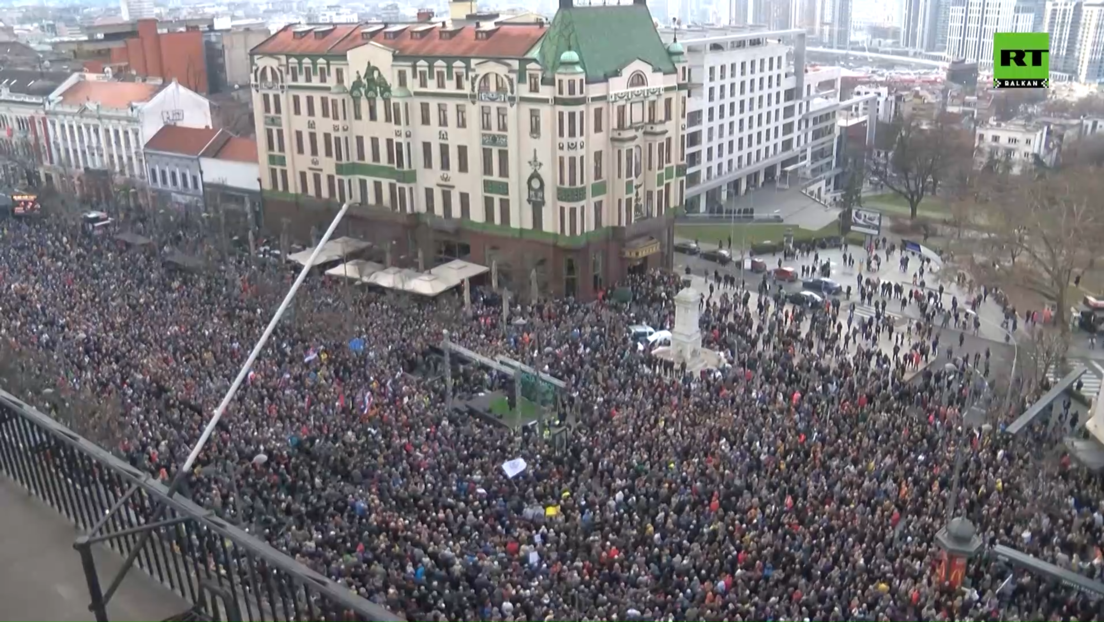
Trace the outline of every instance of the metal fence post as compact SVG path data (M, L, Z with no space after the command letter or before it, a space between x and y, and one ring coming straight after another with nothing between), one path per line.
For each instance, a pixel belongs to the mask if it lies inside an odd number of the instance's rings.
M90 599L89 609L94 615L97 622L108 622L106 608L90 543L88 535L81 535L76 540L73 546L79 553L88 588Z

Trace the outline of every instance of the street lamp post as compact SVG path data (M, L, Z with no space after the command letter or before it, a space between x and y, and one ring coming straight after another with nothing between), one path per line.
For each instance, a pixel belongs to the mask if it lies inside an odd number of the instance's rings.
M451 350L450 335L448 330L443 330L443 342L446 389L446 412L451 414L453 402L453 382L451 368Z
M984 424L985 412L978 406L981 399L976 387L980 383L985 394L989 392L988 382L978 370L972 367L966 367L965 372L970 383L967 394L967 408L963 411L955 454L954 467L951 486L946 504L945 515L946 525L936 535L937 543L943 551L939 572L939 581L956 588L961 584L965 574L967 561L976 555L982 544L981 538L977 536L976 528L967 517L953 517L961 485L961 474L965 461L964 447L967 442L968 430L978 429Z

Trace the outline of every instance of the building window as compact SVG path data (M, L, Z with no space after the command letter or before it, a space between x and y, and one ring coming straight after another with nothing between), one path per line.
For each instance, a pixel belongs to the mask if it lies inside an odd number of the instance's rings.
M322 184L322 180L321 173L314 172L313 174L314 196L319 199L323 199Z
M304 155L304 150L303 135L301 130L295 130L296 153L300 155Z
M157 179L156 170L152 165L149 169L149 180L152 185L157 185Z
M603 112L601 108L597 108L594 110L593 129L594 133L603 133Z
M482 159L483 175L486 177L494 177L494 150L490 148L482 148Z
M357 161L364 162L365 160L365 154L364 141L363 136L357 135L355 139L356 157Z
M592 223L594 230L602 229L603 225L603 200L595 200L593 207L593 219Z
M306 102L307 117L315 117L314 101L313 96L309 96L305 96Z
M468 151L466 145L458 145L458 171L461 173L468 173Z
M177 174L175 170L170 172L170 179L171 187L176 188L178 187L178 178Z
M198 178L194 173L191 177L192 181L192 185L193 189L198 190L200 189Z
M447 104L443 103L439 103L437 107L438 109L438 125L441 127L448 127L448 108Z
M454 76L455 86L456 90L465 90L464 83L465 73L461 70L454 71Z
M363 178L358 180L359 198L361 204L366 206L370 204L370 199L368 195L368 190L367 181Z
M465 105L461 104L457 104L456 109L456 127L461 129L466 128L466 109Z
M418 72L418 82L419 88L423 89L427 88L428 84L427 73L424 69Z
M373 181L373 191L376 204L382 205L384 200L383 195L383 187L382 182L378 181Z
M489 224L494 224L495 207L494 198L490 196L486 196L484 199L484 221Z
M300 171L299 176L299 189L298 193L304 195L308 195L309 191L307 173L304 171Z
M491 106L481 106L481 131L491 131L492 127L491 116Z
M431 187L427 187L425 190L425 213L431 215L435 215L435 207L434 203L435 197L435 190Z
M506 107L497 107L497 126L499 132L508 132L508 127L507 122L508 120Z
M604 152L600 151L596 151L594 154L594 181L602 181L604 177L603 162L603 158Z
M380 163L380 145L378 137L371 137L370 142L371 153L372 163Z
M509 198L500 198L498 202L499 204L499 215L500 219L498 224L507 227L511 226Z
M320 97L321 115L324 118L330 118L330 111L329 98L324 97ZM336 119L336 109L334 112L335 121Z
M540 138L541 134L541 114L539 109L530 109L530 136L534 138Z
M647 79L643 73L638 71L632 74L629 79L628 84L628 88L641 88L647 86ZM710 68L711 72L712 68Z
M509 178L509 151L506 149L498 149L498 161L499 177L505 178Z
M419 107L420 109L421 123L424 127L430 125L430 104L427 102L421 102Z
M332 199L336 197L335 179L334 175L327 175L327 189L328 193L327 196Z
M445 171L450 171L450 153L449 146L446 142L439 145L439 158L440 170Z
M432 144L429 142L423 142L422 148L423 150L423 164L424 168L429 169L433 169L432 160Z
M436 71L436 88L441 89L445 89L445 72L440 70Z
M333 154L331 138L331 134L327 133L323 133L322 137L323 143L324 155L328 158L333 157Z
M452 195L450 190L446 189L441 189L442 207L442 216L447 219L453 218L452 207Z
M460 192L460 208L461 212L460 215L461 219L469 220L471 219L470 208L470 198L469 194L465 192Z
M407 88L407 75L405 70L398 70L398 86L401 88Z
M265 114L271 114L270 97L269 93L262 94L263 109Z

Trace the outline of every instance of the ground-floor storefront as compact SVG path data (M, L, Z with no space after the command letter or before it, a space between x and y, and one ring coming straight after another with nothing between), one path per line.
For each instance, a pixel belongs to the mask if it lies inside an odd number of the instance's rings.
M629 273L654 268L671 268L673 264L674 224L673 215L653 218L625 227L611 227L578 236L558 236L545 232L490 226L474 222L366 208L354 206L334 235L355 237L373 243L375 259L388 265L427 269L458 259L493 268L499 286L522 298L531 297L534 287L541 296L572 296L588 301L612 287ZM338 205L267 196L264 200L264 231L292 243L312 244L328 226Z

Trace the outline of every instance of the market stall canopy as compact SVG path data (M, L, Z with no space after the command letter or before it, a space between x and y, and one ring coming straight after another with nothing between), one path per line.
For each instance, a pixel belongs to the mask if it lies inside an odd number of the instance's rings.
M396 267L390 267L377 272L369 276L366 282L370 284L389 289L400 290L405 290L405 283L423 275L415 271Z
M403 289L416 294L428 297L435 297L447 290L457 286L457 283L435 274L430 273L428 274L420 274L405 282Z
M430 273L442 278L451 283L455 286L460 284L466 279L470 279L488 272L490 268L462 260L456 259L430 270Z
M151 240L144 236L131 232L124 232L115 236L115 239L130 245L137 246L144 246L150 244Z
M369 282L369 277L378 272L384 269L384 265L374 262L360 259L356 259L327 270L326 274L330 276L343 277L362 282Z
M342 237L328 242L322 247L313 264L315 266L344 259L350 255L372 246L369 242L348 237ZM289 255L288 259L305 266L309 262L314 249L312 248Z

